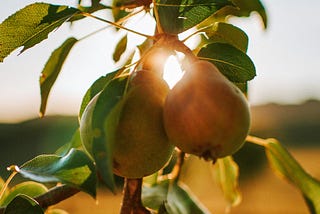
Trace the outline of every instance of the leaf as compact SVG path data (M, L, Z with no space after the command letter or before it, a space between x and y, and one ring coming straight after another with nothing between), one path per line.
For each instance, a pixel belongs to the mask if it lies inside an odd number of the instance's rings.
M67 214L69 213L64 210L55 208L51 209L53 208L49 208L45 213L46 214Z
M161 213L176 214L204 214L209 212L198 200L183 183L168 179L160 182L156 185L150 186L152 187L143 186L142 193L142 199L143 205L155 210L162 209Z
M53 31L60 26L71 17L79 12L79 10L65 6L59 6L43 3L36 3L29 5L10 16L0 24L0 62L13 51L17 48L23 46L23 49L19 52L21 53L39 43L48 37L48 34Z
M203 32L207 33L206 34L206 43L227 43L237 48L245 53L246 53L248 46L248 37L246 33L239 28L233 25L221 22L216 22L212 27L204 29Z
M42 209L36 201L30 197L25 195L19 195L13 199L8 205L5 210L4 214L44 214L43 210Z
M56 155L63 156L67 154L72 148L80 150L84 149L82 147L82 141L81 141L79 129L77 129L73 135L71 140L67 143L59 148L55 153Z
M113 54L113 59L116 63L117 62L119 61L121 56L125 51L127 47L127 35L125 35L118 43L116 46L116 47Z
M121 101L120 103L122 97L125 92L129 75L125 75L112 79L105 87L98 96L93 111L92 115L91 124L88 124L91 128L95 134L92 138L92 147L89 152L93 157L96 163L96 165L102 179L111 191L115 192L115 186L112 167L112 144L114 136L107 134L108 133L115 133L114 129L115 129L117 124L120 111L122 107Z
M113 72L106 74L106 75L99 78L94 82L86 92L83 98L82 97L82 101L79 114L79 119L81 119L83 113L86 107L90 101L95 96L101 91L102 91L105 86L113 79L119 70Z
M266 150L266 154L269 162L271 166L275 172L277 174L281 177L287 180L295 186L300 189L310 209L311 213L320 213L320 182L307 173L294 158L277 140L273 139L266 139L267 143L264 145Z
M238 49L230 45L222 43L212 43L201 49L198 54L198 57L209 61L216 65L219 70L223 74L231 81L237 83L244 83L254 78L256 74L255 67L253 63L249 57L244 53Z
M31 181L25 181L27 182L20 183L15 186L11 188L9 192L1 203L0 205L3 206L7 206L14 198L20 194L23 194L33 198L34 197L38 196L48 191L48 189L42 184Z
M260 16L262 19L264 26L264 28L267 28L268 21L266 11L263 5L260 0L232 0L233 4L234 2L235 7L227 7L219 11L215 15L219 17L220 16L227 17L228 15L232 15L240 17L248 17L250 16L252 12L257 12Z
M232 2L228 0L218 0L214 1L202 0L156 0L156 7L158 11L159 16L159 20L162 28L166 33L173 34L178 34L187 30L197 25L204 20L216 12L220 9L228 5L232 5Z
M96 174L95 167L91 159L87 156L85 152L79 150L71 149L69 153L64 156L52 155L42 155L38 156L31 160L23 164L20 168L19 173L23 176L30 179L43 183L48 182L60 182L72 186L81 190L89 194L94 197L96 196L96 185L97 179Z
M216 164L214 166L214 172L216 179L218 182L224 194L225 199L226 199L230 206L237 206L241 201L241 194L239 190L238 182L239 174L239 170L238 165L234 162L232 156L227 157L220 159L218 159Z
M40 116L43 116L45 113L48 96L52 87L56 80L60 72L65 60L67 57L70 51L74 45L78 40L72 37L72 38L67 39L63 44L52 53L43 70L40 77L39 81L40 83L41 97Z

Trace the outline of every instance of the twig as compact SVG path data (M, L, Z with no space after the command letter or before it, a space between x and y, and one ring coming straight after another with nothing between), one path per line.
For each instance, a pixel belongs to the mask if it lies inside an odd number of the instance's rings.
M122 205L121 207L120 214L151 214L151 212L146 209L142 204L141 198L141 194L142 182L143 182L142 178L134 179L130 179L126 178L125 180Z

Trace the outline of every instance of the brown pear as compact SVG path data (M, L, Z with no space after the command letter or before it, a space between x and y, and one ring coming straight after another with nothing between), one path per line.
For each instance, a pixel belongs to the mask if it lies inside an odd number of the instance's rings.
M208 61L200 60L196 60L190 64L181 80L178 82L168 94L164 106L164 123L166 131L170 141L184 152L196 155L204 158L207 160L213 160L233 154L242 146L248 133L250 124L250 114L248 105L246 99L243 94L237 87L221 74L217 67Z

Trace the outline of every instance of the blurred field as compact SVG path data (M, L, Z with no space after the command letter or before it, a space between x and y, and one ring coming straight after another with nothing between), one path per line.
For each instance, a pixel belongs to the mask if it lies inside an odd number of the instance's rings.
M240 205L231 209L231 213L240 214L282 214L286 213L295 214L308 214L309 212L299 191L290 184L274 175L274 174L266 165L263 170L253 176L249 179L241 182L241 190L243 199ZM78 194L71 198L55 206L64 209L70 213L83 214L106 214L118 214L121 202L121 191L116 196L112 195L105 190L100 190L98 194L97 202L84 193ZM188 169L192 171L197 167L199 177L194 178L188 177L183 178L203 204L213 213L224 213L227 205L220 190L211 179L211 175L207 173L207 165L197 161ZM319 157L320 149L310 149L294 149L290 151L306 170L316 178L320 179Z
M262 137L275 137L281 141L306 170L316 178L320 180L320 102L312 100L300 105L284 105L270 104L252 108L252 134ZM263 148L252 144L246 144L234 157L240 168L240 186L243 197L242 203L238 207L232 208L231 213L240 214L281 214L285 213L296 214L307 214L308 210L299 191L285 181L276 177L267 164ZM19 165L39 154L52 153L70 139L78 124L76 117L60 117L47 117L41 120L37 119L15 124L0 124L0 176L7 178L6 167L12 164ZM183 180L192 190L202 203L214 213L224 213L227 205L219 188L214 182L211 175L208 171L209 166L198 159L187 164L184 170L193 176L182 176ZM121 191L115 196L104 190L99 190L97 202L84 193L80 193L57 205L72 214L98 214L102 213L115 214L119 213L121 198Z

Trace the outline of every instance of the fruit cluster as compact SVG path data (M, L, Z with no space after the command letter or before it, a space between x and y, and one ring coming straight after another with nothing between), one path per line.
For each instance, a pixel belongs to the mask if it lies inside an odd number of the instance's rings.
M107 134L112 136L112 148L113 172L118 175L129 178L140 178L151 174L162 168L169 160L175 147L178 147L181 151L214 161L219 158L231 155L242 146L248 133L250 124L250 113L246 99L243 94L238 88L219 72L218 68L210 62L199 59L189 52L185 52L185 58L184 75L171 90L162 77L164 64L169 55L179 48L174 48L170 51L166 51L163 44L152 47L142 58L140 67L130 74L127 90L108 117L118 118L112 121L116 127L111 130L106 130ZM92 139L96 135L90 127L92 113L98 94L87 106L82 117L80 127L81 138L86 149L90 153L92 149Z

